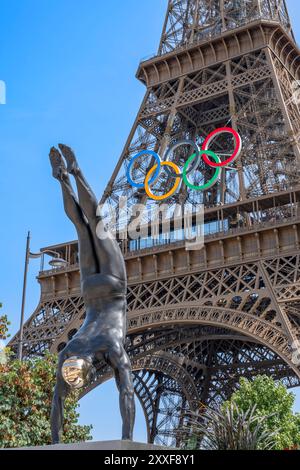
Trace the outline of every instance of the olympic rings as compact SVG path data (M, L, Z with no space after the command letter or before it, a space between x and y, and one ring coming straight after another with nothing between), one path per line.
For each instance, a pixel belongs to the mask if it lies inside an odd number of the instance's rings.
M216 136L222 133L229 133L233 135L236 143L236 147L231 157L224 161L220 163L215 163L211 162L205 154L203 154L203 159L209 166L214 167L226 167L230 163L237 159L241 152L242 148L242 141L240 136L233 128L224 127L216 130L209 134L205 140L202 146L202 150L208 150L209 145Z
M161 166L172 167L175 171L178 176L176 176L176 180L174 185L172 189L166 194L161 196L156 196L150 191L149 184L150 184L149 180L158 165L153 166L148 173L145 180L145 190L148 196L152 199L157 201L161 201L166 199L172 196L176 191L179 185L181 180L180 175L180 170L176 164L172 162L168 162L164 161L166 162L161 162Z
M221 168L217 167L213 176L207 183L200 186L196 186L190 183L187 177L187 167L188 167L190 163L195 157L193 154L187 161L185 164L183 172L183 180L186 185L187 186L192 189L200 191L203 191L208 189L214 185L219 177L221 172ZM219 157L213 152L209 150L204 150L206 151L200 151L200 156L204 156L206 153L214 159L216 163L220 163L221 161Z
M239 157L242 149L242 141L240 135L234 129L227 127L223 127L211 132L204 141L200 151L197 144L190 140L183 140L178 142L169 148L166 153L163 161L157 153L151 150L144 150L135 155L129 164L126 172L128 181L131 186L137 188L145 188L146 194L152 199L156 201L161 201L169 198L176 192L180 184L181 178L186 186L197 191L204 191L212 187L219 179L222 168L225 168ZM231 156L223 162L216 153L209 149L209 147L214 138L223 133L228 133L234 136L235 144L235 149ZM144 183L140 183L133 181L132 171L134 162L143 155L150 155L155 159L156 163L147 173ZM215 172L209 181L200 186L193 185L188 179L188 175L200 165L201 157L208 166L215 169ZM162 167L164 167L170 178L175 178L175 182L172 188L165 195L157 196L151 192L150 186L155 183L160 173ZM189 145L193 147L195 151L187 160L181 173L179 167L174 162L170 161L170 157L173 151L183 145ZM170 170L171 167L175 173Z

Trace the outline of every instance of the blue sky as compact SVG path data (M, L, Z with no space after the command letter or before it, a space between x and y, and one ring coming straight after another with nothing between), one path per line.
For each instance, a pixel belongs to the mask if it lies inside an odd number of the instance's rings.
M126 140L144 94L144 87L134 78L139 61L157 50L166 8L167 0L112 0L108 1L90 0L1 0L0 33L0 80L5 80L7 87L7 105L0 105L0 205L2 221L0 227L1 247L0 300L12 322L11 333L18 331L26 232L32 230L32 251L38 251L41 247L77 238L74 229L65 216L56 182L52 179L48 159L49 147L59 142L70 144L76 151L88 179L99 197L112 172ZM118 409L118 397L112 381L95 390L81 401L81 422L94 424L94 439L112 439L120 437L120 419ZM26 319L33 312L39 300L39 286L35 279L40 263L33 260L30 265L26 310ZM298 0L287 0L297 40L300 41L299 4ZM135 435L136 440L147 440L142 410L138 407ZM297 407L300 412L300 392Z

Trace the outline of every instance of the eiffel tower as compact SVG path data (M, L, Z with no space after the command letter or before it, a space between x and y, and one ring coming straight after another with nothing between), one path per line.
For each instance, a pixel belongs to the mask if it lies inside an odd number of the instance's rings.
M143 190L137 190L128 184L126 173L130 159L142 149L151 149L162 155L170 145L182 139L202 139L218 127L228 126L238 131L243 140L243 150L233 169L226 169L217 185L204 192L180 190L169 201L170 205L184 201L204 204L205 247L200 251L186 251L184 241L172 242L171 237L152 243L151 238L132 242L122 241L128 276L128 351L132 359L136 394L144 410L149 442L180 446L180 430L186 413L199 407L199 403L215 406L232 394L241 376L251 378L258 374L267 374L293 388L300 383L300 368L295 357L295 348L300 336L300 185L299 180L300 158L300 110L299 103L300 55L294 37L285 0L170 0L157 55L140 63L136 77L146 86L146 93L122 153L100 202L116 205L119 197L126 194L131 206L137 202L149 203ZM59 352L79 329L85 315L80 291L76 241L42 249L44 256L53 251L68 262L64 267L50 269L43 263L38 279L41 286L41 298L37 309L25 324L23 346L25 358L44 355L45 351ZM224 134L212 142L212 148L221 158L232 151L232 141ZM99 363L97 379L84 393L111 378L111 371ZM211 168L202 166L195 177L202 181L210 177ZM178 163L187 156L182 148L180 154L174 151L173 160ZM18 333L9 344L16 349L20 340ZM165 188L172 183L166 174L161 182ZM148 167L145 161L138 171L146 173Z

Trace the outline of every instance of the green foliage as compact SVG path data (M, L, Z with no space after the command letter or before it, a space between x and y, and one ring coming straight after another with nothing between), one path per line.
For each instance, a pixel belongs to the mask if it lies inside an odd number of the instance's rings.
M56 356L48 354L45 358L21 362L17 360L11 359L5 364L0 365L0 447L18 447L51 444L50 423L50 413L53 390L55 382ZM77 401L78 396L74 393L67 398L65 405L65 417L63 442L68 443L84 441L91 439L90 432L92 426L82 426L78 424Z
M255 412L255 407L250 408L245 412L241 410L234 404L228 404L228 407L222 407L218 410L211 409L207 408L200 416L194 416L191 423L189 419L189 427L192 426L192 437L188 440L187 447L190 449L199 447L198 442L201 442L200 448L207 450L270 450L275 448L275 444L274 435L263 429L267 417L258 417Z
M267 417L263 425L263 430L274 434L276 444L275 448L279 450L295 448L300 445L300 414L293 414L293 407L295 399L293 393L290 393L282 383L277 383L271 378L267 376L257 376L254 380L250 381L243 378L240 381L240 387L232 396L229 402L225 403L224 407L225 409L232 405L238 406L240 410L245 412L251 407L255 405L255 414L258 418Z
M6 315L2 315L1 317L0 315L0 340L5 340L11 335L8 335L8 328L10 324ZM2 308L2 304L0 302L0 308Z

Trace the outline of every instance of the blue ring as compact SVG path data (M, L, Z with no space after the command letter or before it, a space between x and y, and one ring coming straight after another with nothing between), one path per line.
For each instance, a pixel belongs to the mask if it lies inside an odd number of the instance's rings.
M133 157L129 164L128 168L126 173L128 181L129 182L131 186L138 188L144 188L144 183L136 183L132 180L131 171L133 164L140 156L145 155L152 155L155 159L157 164L157 168L153 176L149 182L149 185L154 183L158 176L160 172L161 166L161 159L159 155L155 152L150 150L143 150Z

